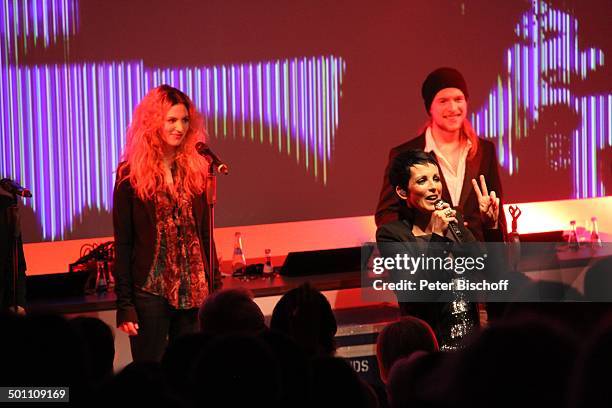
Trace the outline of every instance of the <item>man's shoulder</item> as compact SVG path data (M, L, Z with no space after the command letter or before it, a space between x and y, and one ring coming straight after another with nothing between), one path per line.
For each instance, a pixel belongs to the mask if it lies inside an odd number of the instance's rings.
M485 138L479 137L478 136L479 146L483 151L484 152L491 152L495 150L495 145L492 141L484 139Z

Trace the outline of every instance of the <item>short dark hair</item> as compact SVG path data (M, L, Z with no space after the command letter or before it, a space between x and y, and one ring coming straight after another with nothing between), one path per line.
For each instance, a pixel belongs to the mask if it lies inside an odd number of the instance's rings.
M389 181L394 190L398 185L403 189L405 189L410 178L410 167L417 165L433 164L439 168L439 165L434 153L429 153L419 149L413 149L399 153L392 161L389 173Z
M330 304L323 294L308 283L304 283L300 286L290 290L282 296L275 306L271 317L270 328L287 334L310 356L333 355L336 348L334 339L337 329L337 323Z
M381 372L389 373L392 366L396 361L403 357L407 357L417 351L433 352L438 350L438 345L436 337L430 325L421 319L411 316L402 316L399 320L386 326L378 336L377 341L377 352L381 366Z
M246 289L242 288L235 288L233 289L225 289L214 293L205 299L199 310L199 319L201 332L215 334L245 333L256 334L266 329L265 320L262 312L258 305L254 302L252 293Z

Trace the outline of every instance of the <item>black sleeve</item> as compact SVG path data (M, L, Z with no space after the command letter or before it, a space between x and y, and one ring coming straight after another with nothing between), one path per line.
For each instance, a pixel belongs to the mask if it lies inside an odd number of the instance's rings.
M137 322L138 320L133 301L132 255L134 243L134 229L132 217L133 194L134 194L128 179L116 182L113 197L113 220L115 247L115 258L114 271L116 284L115 285L115 291L117 298L117 327L125 322ZM119 170L117 173L119 178Z
M500 228L496 229L485 229L483 230L484 234L484 238L485 242L504 242L504 237L503 230ZM501 208L500 211L502 211Z
M415 252L416 246L412 246L413 242L407 242L403 240L397 232L398 227L396 223L390 223L381 226L377 230L376 237L379 253L384 257L393 258L398 254L403 255L405 254L411 257L417 257L421 255ZM447 257L446 252L451 249L453 242L447 238L434 233L432 234L426 251L423 255L427 257ZM439 270L432 269L427 271L416 271L415 276L430 280L439 279L442 275ZM392 280L398 280L402 277L391 275Z
M397 215L399 207L399 201L389 181L389 174L391 165L396 155L395 149L392 149L389 154L389 159L385 169L380 193L375 215L375 221L377 228L384 224L394 221L398 219Z
M504 237L507 232L507 225L503 208L504 197L503 196L503 192L500 174L499 163L496 153L495 145L491 142L491 156L492 158L489 164L489 168L486 176L486 180L489 191L495 191L498 198L500 198L500 205L498 223L498 228ZM486 238L487 232L483 231L485 237L485 241L489 241Z

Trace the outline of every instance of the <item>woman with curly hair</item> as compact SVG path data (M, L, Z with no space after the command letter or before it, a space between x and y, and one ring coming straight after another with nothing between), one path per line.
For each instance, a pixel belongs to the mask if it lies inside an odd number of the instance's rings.
M205 134L202 118L187 95L173 87L162 85L149 92L135 109L132 122L129 127L123 161L118 167L114 195L113 219L116 254L115 270L117 303L117 327L130 336L133 361L160 361L169 339L198 330L197 313L200 305L211 289L208 279L209 236L208 231L208 214L205 196L205 180L208 162L196 153L195 145ZM215 266L215 278L219 274ZM212 253L216 264L216 253Z

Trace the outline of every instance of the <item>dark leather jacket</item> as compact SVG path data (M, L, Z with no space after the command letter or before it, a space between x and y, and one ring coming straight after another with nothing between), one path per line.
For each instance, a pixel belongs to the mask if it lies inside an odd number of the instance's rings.
M128 179L124 179L115 183L113 202L113 221L116 257L114 273L116 282L115 289L117 297L117 325L126 322L137 322L138 318L132 301L134 288L141 288L144 284L152 266L157 235L154 203L150 201L144 201L138 198ZM201 194L193 198L192 203L193 217L195 221L202 252L202 258L208 277L209 242L208 223L208 211L205 194ZM215 287L219 287L221 281L216 250L213 245L214 253L215 277L214 281ZM121 163L117 171L119 181L121 174L125 174L125 164Z

